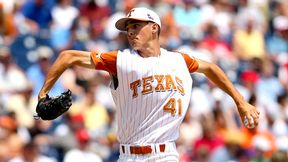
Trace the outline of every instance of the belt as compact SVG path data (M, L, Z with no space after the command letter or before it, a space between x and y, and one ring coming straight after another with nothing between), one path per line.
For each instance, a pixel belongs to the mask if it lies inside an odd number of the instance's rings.
M166 145L164 144L158 144L160 145L155 145L155 147L159 147L159 149L154 148L153 150L152 146L148 145L149 146L128 146L129 151L130 149L130 154L140 155L140 154L142 155L149 154L153 152L154 149L156 153L156 150L160 150L157 152L165 152L165 149ZM125 154L125 147L123 144L121 147L123 153Z

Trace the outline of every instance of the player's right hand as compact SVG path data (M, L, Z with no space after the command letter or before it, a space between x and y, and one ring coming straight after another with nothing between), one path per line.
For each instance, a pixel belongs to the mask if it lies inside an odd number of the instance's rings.
M251 129L257 127L259 122L260 113L256 108L256 107L248 103L244 103L246 104L240 105L238 107L238 111L240 115L242 122L246 128Z

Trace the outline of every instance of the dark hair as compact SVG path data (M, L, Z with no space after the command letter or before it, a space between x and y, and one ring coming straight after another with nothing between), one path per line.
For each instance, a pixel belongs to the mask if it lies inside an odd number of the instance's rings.
M157 23L158 29L158 34L157 32L159 38L161 32L161 28L160 27Z

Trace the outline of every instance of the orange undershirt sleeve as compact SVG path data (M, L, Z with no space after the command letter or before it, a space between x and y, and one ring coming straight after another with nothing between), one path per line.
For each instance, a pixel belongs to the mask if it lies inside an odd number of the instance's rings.
M183 53L181 53L186 63L188 69L190 73L192 73L196 71L198 69L199 65L197 61L194 57L191 57L187 54Z
M98 70L103 70L108 72L112 75L117 75L117 70L116 66L117 60L117 51L113 51L104 53L91 52L91 57L95 65L95 69Z

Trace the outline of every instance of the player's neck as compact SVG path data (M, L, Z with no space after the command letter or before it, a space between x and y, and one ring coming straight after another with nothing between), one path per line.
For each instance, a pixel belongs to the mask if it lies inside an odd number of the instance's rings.
M146 57L159 57L161 54L160 45L156 43L152 44L148 44L147 46L140 49L135 50L141 55L141 56L145 58Z

